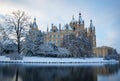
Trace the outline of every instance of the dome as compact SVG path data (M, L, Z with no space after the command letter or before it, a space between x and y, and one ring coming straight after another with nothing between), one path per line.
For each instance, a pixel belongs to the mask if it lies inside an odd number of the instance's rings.
M36 23L36 18L34 18L34 22L30 24L30 27L36 29L38 29L38 25Z
M53 30L57 30L59 29L55 26L53 26Z
M65 25L64 25L62 29L65 30L72 30L71 26L67 24Z
M74 14L70 23L77 23L77 22L74 17Z
M38 27L38 25L36 23L36 18L34 18L33 27L34 28Z

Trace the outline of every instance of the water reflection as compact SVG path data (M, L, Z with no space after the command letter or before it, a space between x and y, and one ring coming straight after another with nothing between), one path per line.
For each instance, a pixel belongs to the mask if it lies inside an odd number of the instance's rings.
M20 81L106 81L119 80L120 74L120 65L114 64L116 65L112 65L96 66L65 66L67 67L63 66L32 66L16 65L12 65L6 64L8 65L4 64L6 65L1 64L0 67L0 81L16 81L16 77L16 76L18 72L18 78L17 80ZM109 79L109 76L116 76L111 79ZM103 78L107 77L106 78L106 79Z

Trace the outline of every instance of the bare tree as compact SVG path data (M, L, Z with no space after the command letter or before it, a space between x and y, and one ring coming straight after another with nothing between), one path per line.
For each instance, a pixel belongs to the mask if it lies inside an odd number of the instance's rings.
M18 53L20 54L21 52L21 43L23 40L25 36L25 34L29 28L28 25L29 27L29 21L30 17L28 16L27 15L24 11L16 10L18 11L14 11L11 13L12 14L8 16L6 20L8 27L8 32L9 30L11 35L12 33L12 36L10 37L12 37L16 40Z

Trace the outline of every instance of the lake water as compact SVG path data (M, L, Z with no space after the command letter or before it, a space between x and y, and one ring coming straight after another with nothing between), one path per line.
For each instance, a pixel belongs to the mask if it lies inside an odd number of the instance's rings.
M72 66L58 66L60 65L54 66L49 66L33 65L35 66L29 65L12 64L0 64L0 81L120 81L120 65L118 64L113 64L97 65L80 65L74 66L76 65ZM18 78L17 80L15 79Z

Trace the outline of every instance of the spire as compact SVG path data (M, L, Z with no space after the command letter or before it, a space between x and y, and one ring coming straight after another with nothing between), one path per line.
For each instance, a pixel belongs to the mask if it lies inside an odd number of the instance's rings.
M53 24L51 24L52 29L53 28Z
M47 32L49 32L49 29L47 24Z
M34 22L33 20L32 28L38 29L38 25L36 23L36 17L34 17Z
M81 12L79 12L79 21L81 18Z
M75 20L74 15L72 16L72 20Z
M92 22L92 18L90 21L90 28L93 28L94 27Z
M90 25L89 28L90 30L95 32L95 26L93 24L92 18L90 21Z

